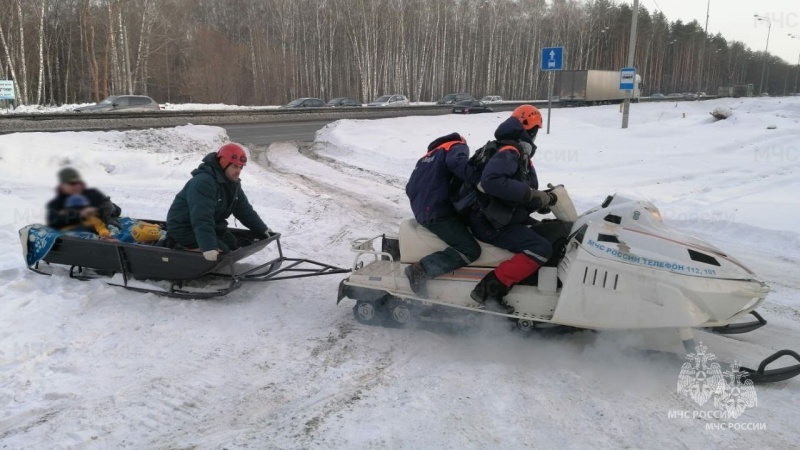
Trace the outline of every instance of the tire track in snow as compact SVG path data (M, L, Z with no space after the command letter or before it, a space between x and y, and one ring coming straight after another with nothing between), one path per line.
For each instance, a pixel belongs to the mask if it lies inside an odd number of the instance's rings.
M306 215L296 219L292 223L296 230L319 221L340 222L337 231L329 236L329 244L340 245L355 232L361 234L380 234L387 231L394 231L402 220L410 216L402 181L319 157L311 149L303 150L297 143L277 143L265 148L258 148L256 162L300 194L308 198L310 204ZM354 224L363 227L364 231L354 230Z

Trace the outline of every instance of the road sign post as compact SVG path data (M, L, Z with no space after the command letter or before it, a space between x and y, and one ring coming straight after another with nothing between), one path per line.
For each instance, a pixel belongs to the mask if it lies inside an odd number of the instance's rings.
M552 106L553 89L552 72L563 70L563 47L546 47L542 49L540 70L548 72L548 103L547 126L547 134L550 134L550 122Z
M627 64L629 68L634 67L634 60L636 44L637 24L639 9L639 0L633 0L631 29L629 39L628 57ZM627 90L623 104L623 109L622 128L624 129L628 128L631 94L634 90ZM634 76L634 85L635 83L635 74Z

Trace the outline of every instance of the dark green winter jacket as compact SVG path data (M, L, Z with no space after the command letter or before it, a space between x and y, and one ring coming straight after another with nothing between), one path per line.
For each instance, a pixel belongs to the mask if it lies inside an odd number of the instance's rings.
M175 241L185 246L190 246L195 242L202 252L217 249L217 237L227 230L227 218L232 215L255 234L264 234L268 228L251 206L239 183L230 181L225 175L216 158L216 152L206 155L199 167L192 172L192 177L174 199L167 216L167 233Z

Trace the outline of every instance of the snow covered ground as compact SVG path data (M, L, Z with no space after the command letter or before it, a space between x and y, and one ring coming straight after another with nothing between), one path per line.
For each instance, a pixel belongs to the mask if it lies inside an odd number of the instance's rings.
M78 168L89 183L102 189L131 216L163 220L170 202L201 158L226 139L224 130L205 126L117 132L30 133L0 136L0 252L7 257L0 260L0 443L2 448L566 448L715 448L728 447L793 448L799 440L800 380L757 387L758 404L736 419L669 417L672 411L708 411L675 392L681 361L634 352L642 335L631 333L581 333L556 337L510 333L504 323L489 323L472 335L461 335L434 329L389 329L363 326L354 321L349 303L334 305L339 276L247 286L218 301L180 301L124 291L96 281L74 282L62 271L50 278L34 274L23 266L17 230L28 223L43 221L43 206L51 196L57 169L68 164ZM566 184L579 210L594 206L616 190L650 197L670 224L705 238L753 267L774 290L761 310L769 326L731 339L699 332L699 337L723 362L737 359L750 367L775 350L800 347L800 236L793 227L798 218L800 99L752 99L632 105L631 129L621 130L617 106L553 110L552 135L540 134L535 162L541 181ZM483 144L507 113L336 122L321 130L311 148L288 143L250 149L253 157L242 177L250 201L273 229L283 232L285 253L342 265L351 264L348 239L393 231L410 212L403 189L409 173L431 139L456 130L465 135L473 149ZM731 119L715 122L708 113L719 102L732 109ZM705 429L731 422L764 429Z

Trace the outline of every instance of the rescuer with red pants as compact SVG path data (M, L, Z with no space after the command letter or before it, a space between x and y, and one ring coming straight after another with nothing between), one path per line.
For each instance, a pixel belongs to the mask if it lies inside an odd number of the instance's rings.
M552 253L551 243L528 227L531 213L554 205L557 199L554 194L538 190L538 180L531 159L536 149L534 144L535 136L542 124L541 113L532 105L524 105L516 109L511 117L501 124L495 132L498 148L497 153L491 157L482 171L477 204L470 216L470 227L475 237L480 240L515 253L514 257L501 263L481 280L471 293L471 298L482 304L492 300L500 305L505 312L512 313L514 309L503 300L514 285L529 277L548 261Z

